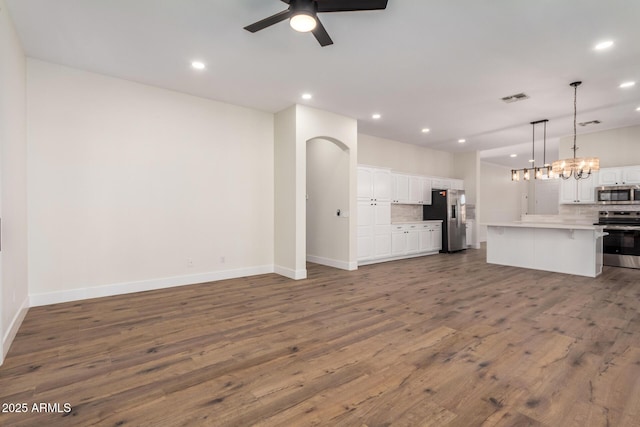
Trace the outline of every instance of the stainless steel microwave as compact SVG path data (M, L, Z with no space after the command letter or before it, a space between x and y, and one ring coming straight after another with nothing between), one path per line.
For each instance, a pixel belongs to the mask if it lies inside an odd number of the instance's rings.
M634 185L632 186L607 186L597 187L595 190L596 203L605 205L620 204L640 204L640 185Z

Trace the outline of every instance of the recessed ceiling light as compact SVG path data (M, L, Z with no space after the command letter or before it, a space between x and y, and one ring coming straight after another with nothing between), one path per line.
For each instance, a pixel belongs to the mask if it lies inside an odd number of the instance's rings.
M459 138L458 143L462 143L461 144L466 142L466 139L460 139Z
M627 82L621 83L619 87L622 88L628 88L634 86L636 84L634 81L631 81Z
M599 43L595 46L595 50L603 50L611 47L615 44L614 43L613 41L605 41L600 43Z
M510 154L510 157L513 158L517 157L517 154Z
M635 111L640 111L640 107L639 107L635 109L637 110Z
M301 95L302 99L308 100L312 99L312 94L308 93L305 93Z
M381 115L382 114L376 113L372 115L372 118L377 120L378 119L382 118L381 117Z
M194 69L201 70L205 69L206 67L204 63L199 61L193 61L191 64L191 65Z
M529 163L533 163L536 161L533 159L528 160Z
M423 133L427 133L430 132L430 129L428 128L424 128L420 131Z

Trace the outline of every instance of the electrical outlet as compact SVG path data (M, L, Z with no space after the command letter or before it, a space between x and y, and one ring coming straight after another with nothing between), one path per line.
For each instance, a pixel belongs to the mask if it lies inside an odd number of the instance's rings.
M187 267L191 268L192 266L193 268L194 264L193 259L189 258L187 258Z
M226 260L225 261L225 256L221 256L220 259L220 263L224 264Z

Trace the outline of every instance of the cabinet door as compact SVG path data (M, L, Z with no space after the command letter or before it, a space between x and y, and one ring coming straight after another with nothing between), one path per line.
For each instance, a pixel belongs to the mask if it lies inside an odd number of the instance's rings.
M411 229L406 234L407 238L406 245L406 252L410 254L419 252L419 229Z
M391 255L391 236L390 213L390 202L362 201L358 201L358 223L357 232L358 236L357 240L358 244L358 260L363 260L388 257Z
M622 180L624 184L640 184L640 167L636 166L628 167L623 168L622 176Z
M595 203L595 188L598 181L598 177L596 173L592 173L592 176L586 179L578 180L578 199L580 203Z
M622 180L621 173L621 168L604 168L599 171L598 181L599 185L616 185L621 184Z
M360 227L358 227L358 236L357 240L358 248L357 247L358 260L366 260L374 258L374 237L372 233L365 233L362 235L360 235Z
M409 203L409 176L401 174L396 174L395 184L396 184L395 192L397 196L395 197L396 203Z
M373 224L375 227L384 226L388 227L391 223L390 212L390 202L373 202Z
M474 247L473 236L474 221L472 220L467 220L466 225L466 241L467 247Z
M434 250L438 250L438 251L442 249L442 224L438 224L433 226L432 239L433 244L432 249Z
M427 225L423 225L419 233L420 234L419 239L419 246L420 252L427 252L431 250L432 246L432 237L433 231L431 227Z
M391 174L389 170L378 169L373 171L373 196L374 200L379 201L389 201L391 196Z
M421 179L422 189L422 204L427 205L431 205L432 203L432 183L430 178L423 178Z
M436 178L432 179L432 188L435 189L450 189L450 180L446 179L443 179Z
M422 204L422 178L418 176L409 176L409 197L408 202L411 204Z
M391 244L391 252L393 256L403 255L406 251L406 245L407 237L406 239L407 234L403 231L393 231L391 234L392 241Z
M382 233L378 232L374 237L374 243L373 256L376 258L386 258L391 256L392 250L392 236L389 228L387 233Z
M572 177L565 180L561 180L560 185L560 204L572 204L577 203L578 199L577 194L577 181Z
M369 168L362 167L358 167L357 176L357 195L358 199L365 199L369 200L373 199L373 185L374 181L373 170Z
M369 227L373 228L375 221L375 213L374 206L373 202L369 201L359 201L357 205L358 209L358 214L357 219L358 227Z

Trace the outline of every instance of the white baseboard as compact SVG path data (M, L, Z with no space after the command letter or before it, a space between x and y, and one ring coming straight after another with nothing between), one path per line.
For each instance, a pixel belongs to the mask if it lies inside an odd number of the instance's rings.
M53 292L36 294L30 294L29 302L32 307L87 299L146 291L207 282L250 276L261 274L274 273L274 265L265 265L246 268L188 275L121 283Z
M29 297L25 298L13 319L12 320L7 331L3 337L2 342L0 354L0 364L1 366L17 333L28 311L29 305Z
M306 256L307 261L336 268L350 271L357 270L358 262L352 262L339 260L311 255Z
M307 269L301 269L295 270L285 267L276 265L274 268L275 273L294 280L299 280L307 278Z

